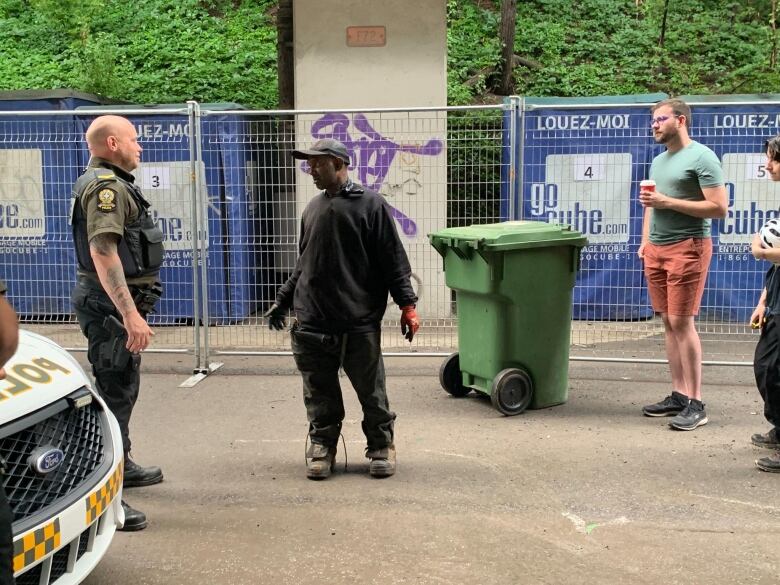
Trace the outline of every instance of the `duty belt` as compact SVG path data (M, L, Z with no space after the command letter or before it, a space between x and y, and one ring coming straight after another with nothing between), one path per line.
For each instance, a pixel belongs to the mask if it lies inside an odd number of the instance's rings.
M152 312L157 302L161 297L163 290L159 281L149 285L128 285L128 288L133 298L134 303L139 312L144 316ZM88 275L82 274L78 276L78 285L82 286L88 289L108 295L98 280Z

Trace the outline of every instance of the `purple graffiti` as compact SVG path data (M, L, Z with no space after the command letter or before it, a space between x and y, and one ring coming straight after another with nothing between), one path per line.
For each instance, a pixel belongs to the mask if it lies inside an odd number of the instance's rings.
M345 144L349 152L352 163L351 168L357 171L359 182L376 191L380 191L395 157L400 152L410 153L427 156L435 156L440 154L444 147L442 140L430 139L423 145L408 145L398 144L388 139L374 129L364 114L355 114L352 122L346 114L326 114L313 124L311 132L314 139L333 138ZM415 236L417 232L416 223L399 210L391 206L393 216L399 224L404 234L410 237ZM353 138L349 131L351 123L360 134L357 138ZM308 165L304 164L301 169L308 172Z

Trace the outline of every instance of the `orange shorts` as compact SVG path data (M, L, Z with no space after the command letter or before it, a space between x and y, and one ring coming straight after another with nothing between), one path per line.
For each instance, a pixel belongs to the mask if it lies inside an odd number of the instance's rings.
M665 313L677 316L693 316L698 315L701 300L712 255L712 242L710 238L690 238L673 244L665 245L656 245L649 242L644 247L644 270L647 281L649 294L653 309L656 313Z

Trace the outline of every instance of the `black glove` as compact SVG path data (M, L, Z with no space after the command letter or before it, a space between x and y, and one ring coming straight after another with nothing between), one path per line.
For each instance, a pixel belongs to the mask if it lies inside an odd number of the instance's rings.
M264 313L263 317L268 319L268 323L269 329L280 331L286 328L286 315L287 311L282 309L276 302Z

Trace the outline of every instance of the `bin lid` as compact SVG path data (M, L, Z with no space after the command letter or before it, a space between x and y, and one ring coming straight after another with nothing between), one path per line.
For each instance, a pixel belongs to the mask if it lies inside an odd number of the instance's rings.
M567 245L581 247L587 245L587 238L567 225L554 224L541 221L509 221L493 224L474 224L470 226L446 228L428 236L435 247L442 246L449 246L456 247L464 244L471 248L495 251L548 246Z

